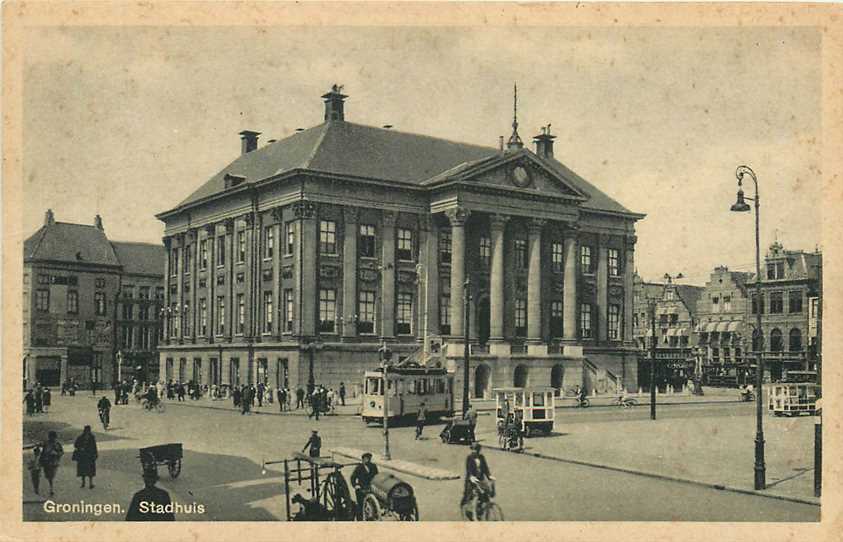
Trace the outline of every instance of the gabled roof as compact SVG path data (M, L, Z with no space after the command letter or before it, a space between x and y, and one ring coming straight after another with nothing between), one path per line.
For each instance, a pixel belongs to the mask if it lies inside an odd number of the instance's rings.
M695 316L697 313L697 305L698 301L705 289L705 287L685 285L676 285L675 287L678 295L683 301L691 314Z
M163 276L165 272L165 264L166 254L163 245L144 243L115 241L111 243L121 265L122 264L124 272L128 274L135 274Z
M117 266L121 265L113 249L103 231L94 226L59 222L54 222L43 226L34 234L24 241L24 261L35 260Z
M173 210L193 204L226 190L226 175L244 176L246 183L254 183L287 172L299 169L402 183L418 186L447 172L456 173L477 162L499 156L498 149L341 121L332 121L313 127L240 156L219 172L184 200ZM582 203L584 209L630 214L634 214L555 159L540 159L553 171L590 199Z

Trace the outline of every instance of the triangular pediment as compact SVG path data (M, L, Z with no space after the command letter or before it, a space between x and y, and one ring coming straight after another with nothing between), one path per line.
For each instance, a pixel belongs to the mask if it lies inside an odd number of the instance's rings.
M570 183L555 170L549 167L533 153L524 150L513 153L506 153L490 157L471 163L464 163L423 183L429 186L458 182L496 189L510 190L514 192L560 197L582 200L589 199L587 195Z

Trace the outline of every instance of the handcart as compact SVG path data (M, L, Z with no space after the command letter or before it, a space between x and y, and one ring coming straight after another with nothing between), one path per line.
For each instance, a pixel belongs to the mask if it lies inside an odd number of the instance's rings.
M142 448L139 451L139 457L144 468L157 469L157 466L166 464L171 478L174 479L178 477L180 473L183 455L183 448L181 443L171 443Z

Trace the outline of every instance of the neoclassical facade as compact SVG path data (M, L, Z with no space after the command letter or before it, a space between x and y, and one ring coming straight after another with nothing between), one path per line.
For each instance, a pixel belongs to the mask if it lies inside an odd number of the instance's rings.
M584 382L591 387L637 386L637 356L632 329L635 222L644 217L623 207L553 158L553 136L545 129L535 137L535 152L523 147L515 122L507 145L484 147L346 122L340 87L324 95L324 123L258 148L257 132L241 131L242 155L177 206L157 216L166 224L164 242L169 254L165 282L167 333L160 350L161 376L167 379L229 385L264 380L271 385L306 386L309 378L334 387L342 381L353 391L364 371L379 364L377 350L385 341L398 357L414 356L455 369L459 390L465 334L471 346L471 394L487 397L492 387L519 385L567 387Z

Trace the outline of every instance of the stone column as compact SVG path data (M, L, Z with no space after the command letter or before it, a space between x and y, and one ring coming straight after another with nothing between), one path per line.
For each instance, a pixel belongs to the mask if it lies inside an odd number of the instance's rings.
M245 227L243 231L245 238L245 249L244 264L241 268L244 275L243 283L244 287L243 291L244 301L244 325L243 334L244 338L253 338L254 321L254 304L253 300L254 294L254 273L258 271L255 265L254 255L255 235L254 236L256 222L254 217L251 212L243 215L241 218L244 223Z
M236 320L236 311L234 293L234 286L235 278L234 265L235 229L235 223L233 219L227 219L225 222L226 243L224 248L226 253L225 260L226 277L225 282L226 301L225 302L225 336L229 342L232 342L234 335L234 328Z
M343 312L342 337L351 338L357 336L357 322L355 317L357 313L357 272L358 250L357 246L359 225L359 210L354 207L343 207L344 220L343 273L342 285L343 295L342 300Z
M191 310L190 314L191 322L191 342L196 343L198 332L198 291L197 293L198 285L199 247L199 230L195 228L190 230L191 248L191 279L190 306Z
M565 230L564 249L563 307L563 340L572 343L577 342L578 336L578 295L577 291L578 279L578 248L577 227L569 227Z
M216 332L216 259L217 255L216 242L216 224L210 224L205 226L205 235L208 246L208 262L205 273L207 289L206 303L207 325L206 331L209 343L213 343Z
M162 239L165 249L166 255L165 259L164 282L164 292L163 309L162 314L158 316L162 321L162 325L164 330L163 337L163 344L170 344L170 327L172 320L172 315L168 315L167 312L171 306L171 296L170 292L171 280L170 276L171 272L170 265L172 245L172 238L168 237Z
M293 212L298 220L299 228L296 245L296 268L299 280L296 286L297 310L301 310L298 315L300 336L312 338L316 335L317 302L317 253L319 249L316 219L316 204L309 201L301 201L293 204Z
M625 343L632 344L633 338L634 284L633 286L635 265L634 262L634 249L637 237L631 234L626 236L626 252L624 264L624 297L623 320L623 339Z
M68 377L68 356L65 349L65 353L62 354L60 358L60 385L63 384ZM27 368L29 372L28 376L28 383L34 382L36 378L36 367L37 359L30 355L29 359L30 361Z
M528 327L527 331L528 353L533 354L547 354L547 346L542 344L541 326L542 288L542 264L541 251L542 247L541 240L542 230L547 220L533 219L528 222L529 250L527 317Z
M275 222L272 227L274 239L274 245L272 259L272 286L273 290L272 294L273 298L273 325L272 332L274 336L280 338L283 327L282 317L283 311L281 296L281 270L280 261L281 255L285 241L282 237L283 233L282 209L277 207L272 210L272 216Z
M451 286L450 308L451 326L451 337L464 338L464 293L465 271L465 226L470 214L469 210L463 207L456 207L445 212L451 224L452 253L450 282Z
M439 313L438 309L439 295L438 237L438 228L432 215L426 214L420 217L420 228L422 236L420 247L421 247L419 261L424 264L425 282L427 297L427 330L428 336L439 335ZM422 336L423 330L419 330L419 336ZM424 298L420 301L424 304Z
M183 343L184 333L184 326L185 316L184 306L185 298L183 285L184 283L184 257L186 248L185 244L186 234L183 233L178 235L178 256L175 263L176 275L177 301L177 315L176 322L178 323L176 333L179 344Z
M600 234L599 236L597 276L596 274L597 286L597 337L599 341L605 343L608 339L608 328L607 324L608 318L608 246L609 236L605 234Z
M491 245L490 294L490 353L497 355L508 354L508 346L504 344L505 296L504 288L505 268L504 263L505 229L509 216L495 214L490 217Z
M383 222L381 272L381 339L390 339L394 337L395 293L395 226L397 216L395 212L383 211L382 218Z

